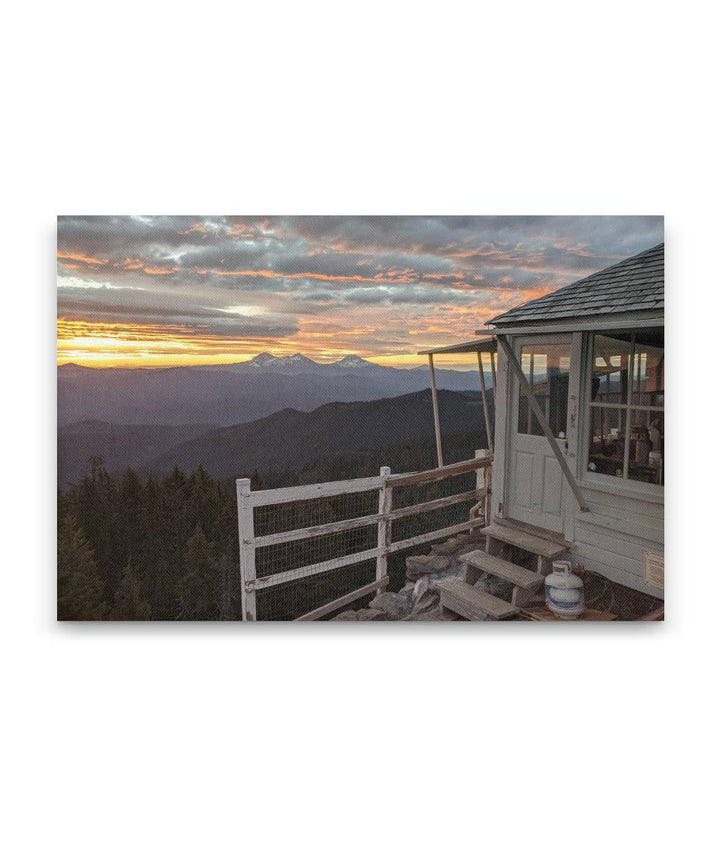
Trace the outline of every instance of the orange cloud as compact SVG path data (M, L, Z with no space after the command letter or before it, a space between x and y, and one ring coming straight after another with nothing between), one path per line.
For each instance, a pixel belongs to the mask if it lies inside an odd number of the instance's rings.
M85 256L79 253L62 253L58 251L57 256L58 260L64 263L68 261L77 262L81 262L87 265L102 265L107 263L108 259L98 259L93 257Z

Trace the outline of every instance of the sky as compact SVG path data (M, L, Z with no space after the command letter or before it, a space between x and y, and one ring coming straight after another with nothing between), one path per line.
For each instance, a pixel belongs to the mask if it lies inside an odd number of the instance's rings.
M417 351L474 339L475 330L509 308L539 297L663 241L663 217L645 216L553 217L444 217L422 216L373 217L191 216L63 216L58 218L58 325L57 362L95 366L165 366L240 362L264 351L283 356L300 352L319 362L330 362L354 353L379 364L403 367L425 363ZM437 366L470 368L467 355L438 358Z

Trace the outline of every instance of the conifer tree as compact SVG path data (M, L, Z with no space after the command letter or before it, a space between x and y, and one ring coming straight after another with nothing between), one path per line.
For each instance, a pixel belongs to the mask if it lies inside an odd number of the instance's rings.
M58 535L57 615L59 620L98 620L106 617L107 607L103 600L103 584L98 574L93 550L73 516L68 513L61 524Z
M259 473L257 469L255 469L251 477L251 490L255 491L259 490L263 490L267 489L267 484Z
M211 545L208 541L201 526L197 524L194 532L188 541L183 562L184 574L178 584L178 593L181 603L181 613L178 617L182 619L195 620L213 620L219 617L221 601L220 578Z
M234 581L232 575L231 565L226 554L223 553L218 560L218 572L220 577L221 593L221 604L219 620L234 620L236 617L236 601L234 591Z
M151 619L151 610L149 605L142 595L140 585L131 563L128 563L121 576L119 585L115 594L113 607L109 617L113 620L131 621L146 620Z

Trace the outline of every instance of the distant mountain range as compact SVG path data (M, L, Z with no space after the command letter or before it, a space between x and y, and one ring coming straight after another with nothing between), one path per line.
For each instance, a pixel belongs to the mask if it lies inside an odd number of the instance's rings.
M58 367L58 422L60 426L82 421L93 420L130 425L176 425L205 424L232 425L261 418L286 408L310 411L326 403L367 401L396 396L429 388L430 382L428 368L401 369L376 365L356 355L350 355L332 364L317 363L300 353L285 358L263 353L246 362L216 366L139 369L111 368L91 368L70 364ZM435 370L439 389L477 391L480 385L477 371Z
M235 364L231 368L256 370L262 369L294 374L308 372L330 372L359 370L372 370L385 367L378 366L357 355L348 355L340 360L329 364L318 363L299 353L290 356L280 357L264 352L247 362Z
M249 475L256 469L266 478L302 468L319 458L337 453L380 448L431 437L434 431L431 396L428 389L396 397L370 401L328 403L308 412L287 408L260 419L227 427L193 426L116 425L89 420L58 428L58 477L61 488L77 481L88 471L89 457L101 455L109 472L116 472L131 466L143 473L167 474L177 465L186 472L201 465L211 474L222 479ZM478 394L440 390L438 394L443 433L477 430L479 444L484 438L482 405Z

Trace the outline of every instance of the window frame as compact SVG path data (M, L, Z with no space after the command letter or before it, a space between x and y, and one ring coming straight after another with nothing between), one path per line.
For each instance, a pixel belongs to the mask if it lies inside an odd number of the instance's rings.
M568 384L568 404L565 411L566 422L563 440L567 441L570 428L570 388L572 383L573 363L573 345L574 337L571 332L552 334L514 337L513 348L522 370L523 364L523 348L532 348L567 347L569 364L567 372ZM540 430L536 432L519 430L519 421L521 405L524 393L515 379L516 387L513 394L513 405L511 410L510 427L512 433L526 437L545 437L544 432ZM527 409L528 428L532 427L538 421L528 402ZM525 377L534 389L533 373L531 369L530 378ZM546 412L546 420L551 421ZM535 365L533 360L530 365Z
M580 453L577 458L581 468L578 474L579 483L590 489L598 489L620 495L633 496L664 501L664 486L627 478L629 464L631 412L636 411L658 412L665 413L665 406L636 404L632 401L635 371L635 347L637 334L643 330L664 328L662 321L648 321L641 324L633 324L624 329L600 328L583 333L582 350L582 390L581 397L583 417L579 426ZM592 401L592 383L595 336L606 336L610 338L619 333L631 334L631 348L629 364L632 368L628 373L627 395L625 402L608 404ZM597 473L588 469L590 457L590 430L593 408L622 410L625 420L625 442L623 452L623 477Z

